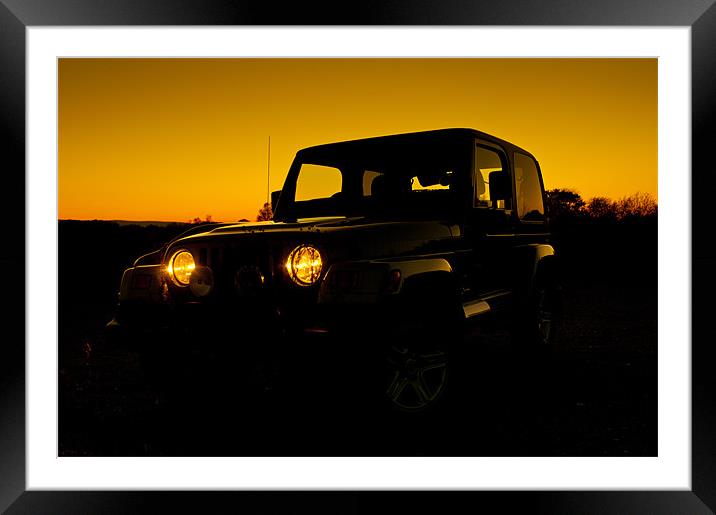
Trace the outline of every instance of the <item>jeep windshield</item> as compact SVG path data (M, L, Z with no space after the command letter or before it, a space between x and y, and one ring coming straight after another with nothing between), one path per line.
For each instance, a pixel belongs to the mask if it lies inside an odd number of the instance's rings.
M465 191L463 183L467 174L469 153L456 144L421 142L407 143L381 138L379 143L368 140L340 143L310 148L299 152L291 167L279 200L275 220L283 221L332 216L364 216L374 218L420 218L451 217L460 205L458 191Z

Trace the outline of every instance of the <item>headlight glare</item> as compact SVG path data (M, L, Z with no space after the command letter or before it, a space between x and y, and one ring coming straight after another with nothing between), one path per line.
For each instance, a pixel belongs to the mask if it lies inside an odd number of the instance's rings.
M191 253L185 250L180 250L173 255L168 266L168 271L173 280L178 284L182 286L189 285L192 272L193 272L196 266L193 256Z
M290 253L286 262L286 267L289 277L297 284L303 286L308 286L314 284L319 278L323 267L322 258L317 248L311 245L300 245Z

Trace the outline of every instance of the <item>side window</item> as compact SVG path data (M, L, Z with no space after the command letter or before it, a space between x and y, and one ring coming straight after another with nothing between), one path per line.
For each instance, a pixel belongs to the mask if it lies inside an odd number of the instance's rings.
M474 207L494 207L498 209L504 209L510 207L509 197L507 200L500 199L496 200L491 196L490 179L490 174L493 172L507 171L505 166L506 160L504 154L496 150L478 145L475 154L474 189ZM504 181L503 186L507 186L510 182ZM496 183L493 187L493 192L497 185Z
M537 167L533 159L525 155L518 153L514 153L514 159L515 187L517 196L516 201L517 212L520 219L528 221L540 221L544 219L544 210L542 192Z
M333 195L340 192L342 188L342 174L340 170L336 168L328 166L309 164L304 163L301 166L296 185L295 201L301 201L325 198L329 198Z
M428 191L445 191L450 190L457 174L449 167L436 167L412 173L389 173L367 170L363 171L362 184L362 193L364 197L374 196L388 192L394 194L404 194Z
M414 191L437 190L449 190L455 176L455 173L449 169L436 169L428 172L419 174L411 177L411 190Z
M375 179L383 175L383 173L374 171L366 170L363 174L363 197L372 196L373 192L373 184Z

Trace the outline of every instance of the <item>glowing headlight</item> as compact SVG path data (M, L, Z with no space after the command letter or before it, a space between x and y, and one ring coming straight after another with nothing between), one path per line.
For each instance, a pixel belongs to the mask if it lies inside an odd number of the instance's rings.
M293 250L289 255L286 264L286 268L290 278L297 284L303 286L308 286L314 283L319 279L323 265L321 255L317 248L310 245L300 245Z
M195 262L191 253L185 250L182 250L175 253L169 262L168 271L170 275L177 284L184 286L188 285L190 282L191 275L195 268Z

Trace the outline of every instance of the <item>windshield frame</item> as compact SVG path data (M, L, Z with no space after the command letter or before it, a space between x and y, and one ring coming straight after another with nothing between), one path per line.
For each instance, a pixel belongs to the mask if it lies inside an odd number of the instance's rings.
M356 212L346 213L313 213L307 214L297 213L295 196L302 165L311 164L335 167L339 169L344 179L352 172L344 170L354 165L354 174L360 173L360 182L365 171L374 171L372 167L360 165L360 158L352 165L348 152L344 157L341 152L341 143L303 149L297 153L290 167L274 212L274 221L295 222L300 219L322 216L333 216L337 217L356 216L391 219L438 218L452 218L463 211L472 200L472 158L474 139L470 138L469 142L454 138L449 141L427 142L434 145L436 153L445 152L449 157L445 159L446 163L452 161L452 171L455 175L450 187L452 200L446 208L440 210L440 205L426 204L424 210L417 204L403 211L399 211L400 205L395 209L383 211L369 208L363 201L369 197L357 195L353 186L352 198L363 205L345 204L356 207ZM373 150L377 159L394 159L393 155L412 152L419 147L414 143L396 143L390 147L391 153L380 147L373 149L367 144L366 152ZM315 199L300 202L309 202L328 199ZM367 157L363 163L370 161L371 157ZM344 182L342 192L347 188Z

